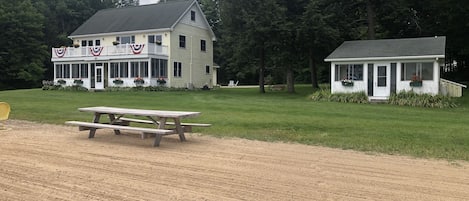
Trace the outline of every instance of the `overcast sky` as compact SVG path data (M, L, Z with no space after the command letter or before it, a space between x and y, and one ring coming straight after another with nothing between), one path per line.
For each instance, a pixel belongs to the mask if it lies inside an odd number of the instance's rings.
M141 0L139 1L140 5L144 5L157 3L160 1L158 0Z

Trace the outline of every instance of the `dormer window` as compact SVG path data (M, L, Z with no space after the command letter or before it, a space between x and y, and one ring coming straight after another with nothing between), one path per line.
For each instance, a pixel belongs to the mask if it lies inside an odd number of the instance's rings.
M191 11L191 21L196 21L196 12L195 11Z

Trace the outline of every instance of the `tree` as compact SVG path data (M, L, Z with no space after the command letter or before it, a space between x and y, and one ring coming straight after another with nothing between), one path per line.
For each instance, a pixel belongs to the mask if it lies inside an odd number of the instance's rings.
M268 56L277 46L277 42L280 37L280 32L281 26L285 19L284 9L274 0L261 0L257 1L245 0L236 1L232 0L225 0L222 8L224 12L222 18L225 28L223 33L230 35L224 38L224 45L229 46L231 49L223 52L225 57L231 57L228 61L228 66L244 66L250 69L257 69L259 78L258 81L260 93L265 93L264 80L266 66L273 63Z
M44 70L43 61L48 59L47 47L43 41L43 21L44 17L33 5L30 0L20 0L16 1L0 1L0 8L0 38L5 39L0 41L0 88L26 88L32 86L37 86L42 78Z
M343 40L340 33L348 33L348 29L347 25L350 24L344 20L340 21L345 17L339 13L344 14L342 4L333 2L330 0L314 0L309 2L304 13L303 13L301 22L302 34L304 38L304 48L307 55L308 63L310 69L312 86L312 89L319 88L319 85L317 77L317 69L318 63L322 63L324 58Z
M115 4L117 8L132 6L138 6L139 4L139 0L117 0L117 2Z

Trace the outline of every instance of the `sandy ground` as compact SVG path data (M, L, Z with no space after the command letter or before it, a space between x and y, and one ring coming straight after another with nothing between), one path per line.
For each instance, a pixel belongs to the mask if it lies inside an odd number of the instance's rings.
M164 137L159 148L151 147L153 139L140 140L139 135L129 133L118 136L107 130L99 130L94 139L87 139L87 132L80 132L74 127L40 124L23 121L11 120L7 122L11 131L0 131L0 200L209 200L460 200L469 200L469 163L407 158L409 157L360 153L352 151L284 143L271 143L238 139L221 139L193 134L187 135L187 142L181 143L176 136Z

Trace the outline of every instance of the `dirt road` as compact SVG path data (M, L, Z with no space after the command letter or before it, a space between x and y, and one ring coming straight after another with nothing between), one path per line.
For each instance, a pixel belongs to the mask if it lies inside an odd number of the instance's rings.
M0 131L0 200L209 200L459 200L469 200L469 163L418 159L399 156L368 154L351 151L284 143L273 143L235 139L221 139L194 134L186 136L188 142L180 143L177 137L164 137L159 148L152 148L152 139L141 140L136 134L124 134L116 137L112 131L99 130L94 139L87 139L87 132L80 132L74 127L40 124L23 121L11 120L7 124L13 129L9 131Z

